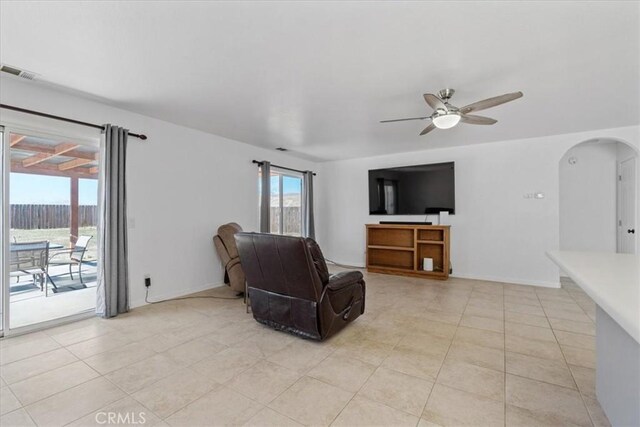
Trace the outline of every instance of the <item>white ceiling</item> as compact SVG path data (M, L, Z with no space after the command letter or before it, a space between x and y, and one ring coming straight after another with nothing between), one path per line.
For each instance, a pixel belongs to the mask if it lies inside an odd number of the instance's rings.
M261 2L1 2L0 61L42 74L43 81L106 99L112 105L259 146L288 148L295 154L323 159L335 159L540 136L638 124L640 115L639 19L640 3L634 2L283 2L273 3ZM379 124L378 120L427 115L431 112L420 95L447 87L458 90L451 104L462 106L491 96L522 90L525 98L480 113L498 119L494 126L463 125L418 136L427 121Z

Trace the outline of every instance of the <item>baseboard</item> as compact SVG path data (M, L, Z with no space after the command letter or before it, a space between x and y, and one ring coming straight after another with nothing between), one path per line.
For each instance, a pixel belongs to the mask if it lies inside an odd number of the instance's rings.
M462 278L467 279L488 281L521 285L535 286L551 288L560 288L560 281L556 282L552 282L531 280L527 280L494 276L488 276L460 273L456 273L449 276L453 278ZM361 265L361 262L350 262L346 261L344 262L336 260L335 262L345 265L350 265L357 266ZM363 266L358 268L364 269L366 267Z
M158 295L155 295L151 289L150 293L149 298L152 301L158 301L171 299L186 296L195 293L224 286L227 286L223 283L211 283L209 284L205 284L199 287L179 290L175 292L166 293ZM147 305L144 299L133 301L130 304L130 308L134 308L142 306Z
M450 277L455 278L461 278L465 279L478 280L520 285L533 286L552 288L560 288L560 282L553 282L530 280L526 280L510 278L506 278L493 276L487 276L468 274L460 274L459 273L450 275Z

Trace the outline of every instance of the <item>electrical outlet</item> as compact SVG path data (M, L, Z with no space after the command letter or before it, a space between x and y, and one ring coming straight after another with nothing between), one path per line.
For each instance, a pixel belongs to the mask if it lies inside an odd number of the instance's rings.
M145 286L145 287L149 288L151 285L151 279L150 275L146 274L144 278Z

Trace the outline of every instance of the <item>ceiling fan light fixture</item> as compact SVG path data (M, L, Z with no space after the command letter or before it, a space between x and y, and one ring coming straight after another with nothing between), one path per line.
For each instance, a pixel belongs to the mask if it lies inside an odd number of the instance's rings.
M433 124L440 129L448 129L453 127L457 125L460 121L461 117L459 113L455 112L446 112L448 113L436 115L432 120Z
M431 123L419 135L425 135L435 129L449 129L454 127L462 121L464 124L479 125L493 125L498 121L488 117L479 116L474 114L470 115L468 113L479 111L500 105L517 99L523 96L523 92L514 92L490 98L470 104L460 108L450 104L449 101L455 91L452 89L443 89L436 95L429 93L422 94L425 101L434 111L429 117L415 117L380 121L383 123L430 119Z

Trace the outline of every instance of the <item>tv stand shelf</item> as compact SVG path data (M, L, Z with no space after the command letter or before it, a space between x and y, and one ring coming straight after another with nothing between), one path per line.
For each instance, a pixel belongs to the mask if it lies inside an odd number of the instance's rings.
M372 249L394 250L403 251L410 251L412 252L416 250L414 248L404 247L386 246L376 245L370 245L369 248Z
M367 258L366 265L369 272L419 277L443 280L448 279L450 260L450 226L444 226L401 224L366 224L367 234ZM423 258L433 258L433 271L423 271Z

